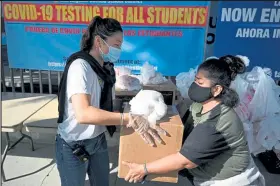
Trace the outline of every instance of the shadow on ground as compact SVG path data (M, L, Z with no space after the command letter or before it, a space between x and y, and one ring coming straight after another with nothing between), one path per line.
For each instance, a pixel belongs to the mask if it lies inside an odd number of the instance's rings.
M35 151L31 151L30 143L22 143L18 144L15 148L8 152L7 158L4 164L4 168L8 181L2 184L5 186L40 186L59 186L60 182L58 173L55 162L55 149L53 144L39 144L35 141ZM117 177L118 166L119 140L119 134L117 134L112 138L107 138L110 161L110 186L139 186L142 184L131 184ZM255 161L260 170L265 177L267 186L280 186L280 175L276 175L268 173L262 164L256 158ZM191 184L187 178L179 177L179 182L175 184L168 183L152 182L148 182L144 184L147 186L191 186ZM90 186L88 178L86 178L86 186ZM5 144L5 140L2 140L2 149ZM3 148L2 151L3 154Z

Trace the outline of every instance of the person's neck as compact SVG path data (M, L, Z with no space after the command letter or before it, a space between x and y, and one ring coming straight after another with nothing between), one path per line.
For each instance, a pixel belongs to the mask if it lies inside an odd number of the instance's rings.
M207 101L203 103L202 102L203 108L203 110L202 108L201 114L207 113L208 112L221 103L220 101L216 100L210 100L208 101Z
M99 53L99 52L96 51L96 50L92 50L88 53L97 60L99 64L103 67L104 63L104 62Z

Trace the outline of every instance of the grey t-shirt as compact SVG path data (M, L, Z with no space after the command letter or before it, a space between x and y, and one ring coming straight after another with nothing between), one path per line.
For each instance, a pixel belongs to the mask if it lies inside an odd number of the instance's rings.
M188 171L198 180L221 180L229 178L242 173L247 167L249 163L250 154L244 134L243 125L238 116L233 109L221 104L205 114L201 114L202 109L202 105L198 103L195 103L191 105L189 117L185 122L186 132L190 127L191 129L187 136L180 153L194 163L198 165L198 167Z

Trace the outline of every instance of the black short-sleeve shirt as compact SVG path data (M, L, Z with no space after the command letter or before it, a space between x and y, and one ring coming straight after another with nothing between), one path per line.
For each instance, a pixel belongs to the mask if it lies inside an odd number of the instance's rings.
M199 167L189 170L194 177L203 180L222 180L239 174L245 170L249 163L249 152L243 129L243 124L233 109L221 104L205 114L201 114L202 105L198 103L195 103L191 106L188 118L183 118L185 126L184 142L180 153Z

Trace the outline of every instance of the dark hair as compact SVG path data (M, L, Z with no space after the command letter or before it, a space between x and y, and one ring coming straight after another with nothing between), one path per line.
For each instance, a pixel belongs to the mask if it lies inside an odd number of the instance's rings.
M207 72L206 77L212 82L212 86L219 85L223 87L223 88L222 92L215 98L221 99L222 103L229 107L234 107L238 104L239 100L239 97L237 93L233 90L229 88L231 83L235 78L237 74L241 74L245 72L246 71L246 67L242 59L241 58L230 55L226 55L218 59L211 59L207 60L198 67L198 70L202 70L206 72Z
M116 20L111 18L104 18L104 19L99 16L95 16L90 23L85 33L83 34L81 42L81 50L86 51L90 51L94 43L94 40L95 36L99 36L106 41L108 36L109 37L112 36L114 33L119 32L123 32L123 30L120 23Z

